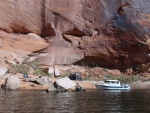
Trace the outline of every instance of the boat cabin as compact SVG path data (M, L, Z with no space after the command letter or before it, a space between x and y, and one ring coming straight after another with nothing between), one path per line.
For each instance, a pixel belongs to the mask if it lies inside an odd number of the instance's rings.
M105 80L104 83L107 84L116 85L120 85L120 82L117 80Z

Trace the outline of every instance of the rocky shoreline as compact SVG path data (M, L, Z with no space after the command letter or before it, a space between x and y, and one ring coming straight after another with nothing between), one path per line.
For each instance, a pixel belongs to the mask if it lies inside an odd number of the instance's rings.
M0 82L1 86L4 86L6 85L6 79L11 76L15 76L15 77L19 78L19 83L17 88L11 89L12 90L27 91L47 91L49 89L51 91L56 91L56 90L52 88L54 87L50 87L54 84L54 82L57 80L61 78L51 78L43 76L41 77L34 75L30 75L30 78L24 78L21 73L20 75L19 73L17 74L7 74L3 76L0 80ZM86 90L96 90L96 89L95 85L91 82L87 81L74 81L76 85L77 83ZM36 80L40 79L39 78L42 80L42 79L44 80L45 78L49 80L50 82L48 83L45 81L41 81L41 83L39 81L39 84ZM16 84L16 81L13 81L13 83L8 83L11 84ZM1 88L1 90L5 89L2 87ZM10 90L10 88L6 88L8 90ZM43 82L43 85L42 83Z
M11 90L26 91L58 91L54 86L54 84L57 80L62 79L60 77L56 78L51 78L43 76L30 75L30 78L24 78L22 74L18 73L19 74L7 74L3 76L0 80L1 88L1 90L5 90L4 86L7 86L6 90L10 90L11 89ZM95 84L98 83L102 82L100 81L94 81L88 80L85 80L81 81L72 81L76 84L80 84L81 87L88 91L89 90L96 90ZM138 82L134 82L130 84L131 86L131 90L142 90L146 89L146 90L150 89L150 81L136 81ZM7 85L7 80L10 76L13 76L19 78L19 84L15 82L18 80L12 81L14 82L10 81L9 82L11 83L8 83L9 85ZM8 87L8 86L10 87L14 86L14 89L9 88ZM69 89L68 91L70 91ZM49 81L46 81L47 80Z

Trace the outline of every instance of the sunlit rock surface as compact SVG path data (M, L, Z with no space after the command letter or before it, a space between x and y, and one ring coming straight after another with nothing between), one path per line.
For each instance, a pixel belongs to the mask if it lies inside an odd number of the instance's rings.
M7 45L10 50L3 52L4 56L9 53L11 57L14 55L14 51L26 51L34 52L31 46L36 44L40 46L43 41L43 40L47 40L48 46L43 46L38 48L38 46L32 46L37 48L37 54L41 49L42 55L39 54L40 64L46 65L61 64L70 64L91 65L106 67L111 68L116 68L123 69L131 67L135 69L140 67L141 64L147 64L150 60L150 53L149 48L150 38L150 8L149 10L150 0L83 0L1 0L0 3L0 29L1 31L9 33L8 36L18 33L22 34L19 42L13 41ZM34 41L28 39L27 37L29 37L28 33L33 33L38 35L43 38L38 44ZM1 36L0 41L2 43L8 39ZM26 43L28 43L28 41L32 43L22 47ZM10 48L11 44L16 46L14 48ZM1 57L2 62L5 57ZM21 45L18 46L17 47L16 43ZM1 47L0 51L3 51ZM12 59L10 58L6 58L6 59ZM48 47L45 49L43 48Z

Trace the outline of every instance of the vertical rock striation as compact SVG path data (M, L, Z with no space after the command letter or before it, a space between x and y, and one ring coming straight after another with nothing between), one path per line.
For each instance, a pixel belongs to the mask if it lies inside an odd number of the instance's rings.
M130 67L136 68L143 64L150 62L149 47L150 39L149 41L150 33L150 11L149 9L150 1L148 0L86 0L1 0L0 3L0 30L8 33L12 35L20 33L25 35L29 33L33 33L38 35L42 38L46 40L49 45L43 48L37 50L46 53L40 58L40 63L44 65L63 64L96 65L111 68L115 68L124 69ZM1 39L1 33L0 36Z

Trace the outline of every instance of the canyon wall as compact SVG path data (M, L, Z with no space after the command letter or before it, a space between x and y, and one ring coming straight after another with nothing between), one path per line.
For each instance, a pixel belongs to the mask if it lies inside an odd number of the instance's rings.
M70 64L91 65L104 67L111 68L125 69L130 67L134 68L138 68L143 64L150 63L150 53L149 49L150 37L150 0L0 0L0 41L1 45L0 52L0 58L1 64L18 63L22 63L24 59L30 57L30 59L39 59L39 63L43 65L64 64ZM11 44L16 46L11 46ZM2 42L6 42L6 44Z

